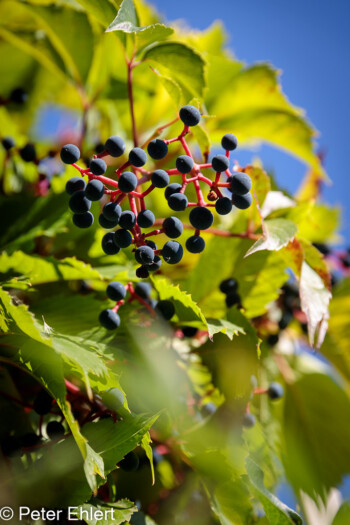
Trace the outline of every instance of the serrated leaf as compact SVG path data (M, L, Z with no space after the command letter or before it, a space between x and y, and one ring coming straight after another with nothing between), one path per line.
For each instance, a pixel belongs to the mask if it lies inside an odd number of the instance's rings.
M124 499L117 502L104 505L97 505L85 504L79 507L75 513L77 517L81 516L88 525L120 525L121 523L128 522L133 514L138 511L138 510L134 503ZM95 516L98 516L97 511L101 511L103 518L98 520Z
M244 314L236 307L231 307L228 311L227 315L227 319L231 322L241 327L241 333L245 334L246 338L251 344L259 357L260 355L260 346L261 340L258 336L256 330Z
M293 239L297 232L297 227L293 222L286 219L281 218L279 219L271 219L262 222L263 235L247 252L245 256L248 256L256 252L261 250L278 251L289 243Z
M292 524L302 525L303 521L301 517L294 511L281 502L276 496L267 490L264 484L264 472L249 456L246 460L246 466L250 484L254 494L263 506L270 524L278 523L278 525L294 525Z
M234 335L238 335L238 333L245 333L242 327L224 319L219 319L209 318L205 321L207 321L209 337L212 339L214 335L218 333L222 333L226 335L231 341Z
M205 65L204 58L192 48L179 42L170 42L155 45L146 51L142 60L148 60L155 63L163 69L167 70L167 76L179 83L193 96L202 96L205 85L204 69Z

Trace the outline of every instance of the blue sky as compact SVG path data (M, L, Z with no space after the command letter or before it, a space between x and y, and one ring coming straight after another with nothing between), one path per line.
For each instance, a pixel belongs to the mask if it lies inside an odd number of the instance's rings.
M173 2L161 0L151 0L168 21L181 18L186 19L193 28L204 29L217 19L222 19L229 35L229 46L238 58L249 63L256 61L268 61L282 71L282 86L289 99L296 105L304 108L309 119L320 133L318 143L321 149L326 151L325 167L334 184L324 189L324 199L333 204L341 204L344 210L342 230L346 244L350 244L350 210L348 204L350 189L350 177L347 173L347 157L350 121L349 99L350 95L350 34L349 30L350 0L336 0L332 3L325 0L295 0L291 2L276 0L217 0L213 3L206 0L177 0ZM304 165L284 153L276 151L269 147L263 147L259 153L267 168L274 168L279 182L289 190L296 190L305 171ZM243 160L248 160L251 155L242 152Z

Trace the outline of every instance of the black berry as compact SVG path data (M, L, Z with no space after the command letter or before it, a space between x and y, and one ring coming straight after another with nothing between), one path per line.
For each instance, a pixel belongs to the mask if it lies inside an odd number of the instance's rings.
M107 232L102 239L102 248L104 252L108 255L113 255L117 254L120 250L120 248L115 244L114 239L114 232Z
M89 200L93 201L97 201L101 199L103 197L105 190L104 186L102 182L96 179L90 181L87 185L85 189L85 195Z
M79 190L72 194L72 195L69 200L69 206L70 208L74 213L81 214L85 213L89 211L91 206L91 200L88 199L85 194L85 191L81 190Z
M187 126L191 126L189 127L195 126L200 122L201 116L200 111L195 107L191 105L184 105L180 110L179 114L181 121Z
M136 189L138 182L137 176L133 173L128 171L124 172L123 172L119 178L118 182L118 186L120 190L124 193L128 193L132 192Z
M226 197L222 197L217 200L215 204L215 208L218 214L221 215L225 215L231 212L232 210L232 203L230 199Z
M224 149L230 151L232 151L237 148L238 144L238 142L237 138L233 134L229 133L222 137L221 144Z
M51 421L47 424L46 428L46 432L49 438L52 439L57 439L63 436L64 436L65 432L64 426L60 422L56 421Z
M155 311L162 316L165 320L169 320L174 316L175 312L175 308L172 302L168 300L161 300L156 304Z
M168 185L168 186L165 190L164 195L167 200L169 199L172 194L177 193L181 190L182 186L178 183L172 183Z
M2 142L2 146L3 146L5 150L9 151L11 149L15 146L15 142L13 138L11 137L4 137L1 142Z
M106 172L107 168L107 166L104 160L100 158L96 158L91 160L89 165L89 169L94 175L98 176L102 175Z
M115 232L114 239L115 244L120 248L125 248L129 247L132 243L132 236L128 230L124 229L120 229Z
M38 394L34 401L33 408L36 413L40 415L45 415L50 412L52 406L53 400L49 393L45 390L41 390Z
M181 193L174 193L169 197L168 202L168 204L171 209L175 211L183 211L187 208L188 202L187 196Z
M193 169L194 163L192 158L187 155L180 155L176 160L176 167L179 172L183 174L187 174L188 173Z
M112 157L119 157L124 153L125 149L125 144L123 140L119 137L117 136L113 136L108 138L105 144L105 148Z
M26 162L31 162L35 161L36 157L36 150L34 145L30 143L29 143L19 150L19 153L22 159Z
M155 221L155 217L152 211L150 210L143 210L138 213L137 220L138 225L142 228L147 228L152 227Z
M119 225L123 228L129 230L130 230L134 227L136 223L136 219L135 215L132 211L128 210L122 212L119 221Z
M158 160L162 159L167 155L168 151L168 147L166 143L162 140L158 139L154 139L148 144L147 151L151 158Z
M72 144L67 144L62 147L60 154L62 162L66 164L71 164L75 163L79 160L80 156L80 151L78 147Z
M181 221L176 217L171 216L171 217L166 218L163 222L162 228L165 230L165 234L170 238L173 239L177 238L182 234L183 230L183 225Z
M276 400L281 398L284 394L284 390L281 384L276 382L274 382L269 385L267 392L268 395L271 400Z
M197 206L192 209L189 215L189 219L192 226L197 229L202 230L208 229L212 226L214 219L212 212L206 207L201 206Z
M117 220L111 221L105 218L105 217L102 212L99 216L99 223L102 228L107 229L112 229L116 227L118 223L118 221Z
M153 172L151 176L151 181L153 185L157 188L165 188L169 183L170 178L166 171L159 169Z
M126 294L126 290L124 285L122 283L118 282L114 281L116 282L111 282L107 287L106 293L109 299L110 299L117 302L125 298Z
M234 174L231 179L231 189L232 193L239 195L243 195L247 194L250 190L252 186L252 182L250 177L245 173L240 172Z
M109 330L113 330L119 327L120 325L120 318L118 314L117 313L110 309L105 309L100 313L99 317L99 321L101 325L105 328Z
M182 259L183 253L183 249L181 245L176 241L171 240L166 242L162 250L162 254L164 261L168 263L169 264L177 264Z
M241 195L235 194L232 195L232 202L237 208L241 209L245 209L249 208L253 201L252 196L250 193L246 193L245 195Z
M149 283L141 282L137 282L135 286L135 293L140 297L146 300L150 298L152 289L152 287Z
M68 180L65 187L66 192L70 195L71 195L77 191L81 190L85 190L86 184L85 180L81 177L76 176Z
M104 205L102 212L104 217L109 221L110 221L114 222L115 220L118 224L122 211L121 206L113 202L108 202L108 203Z
M212 161L212 165L213 169L217 172L222 172L226 171L229 167L229 158L224 155L217 155L213 157Z
M135 147L130 151L129 156L129 162L130 162L132 166L139 167L143 167L147 160L147 156L145 152L145 151L138 147Z
M203 238L195 235L190 237L186 240L186 249L191 253L201 253L205 248L205 242Z
M221 282L219 287L221 292L227 295L232 293L237 292L238 288L238 283L234 278L230 278Z
M150 247L145 245L137 248L135 252L135 258L137 262L143 265L147 265L151 264L154 260L154 250Z
M88 228L94 223L94 218L93 214L89 211L82 214L77 214L77 213L73 215L73 221L74 225L78 227L83 229Z

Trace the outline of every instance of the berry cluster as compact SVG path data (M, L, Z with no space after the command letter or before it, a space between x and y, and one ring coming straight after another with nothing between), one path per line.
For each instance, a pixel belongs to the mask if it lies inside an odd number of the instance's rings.
M219 288L221 292L225 294L225 298L226 306L229 308L235 305L241 308L241 298L238 292L238 283L235 278L230 278L221 282Z

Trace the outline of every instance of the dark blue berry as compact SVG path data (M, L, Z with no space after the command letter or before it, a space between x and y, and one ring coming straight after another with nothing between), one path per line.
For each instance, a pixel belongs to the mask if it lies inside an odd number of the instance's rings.
M105 144L105 148L108 152L110 156L115 157L119 157L124 153L125 149L125 144L123 140L119 137L117 136L113 136L108 138Z
M120 190L124 193L128 193L132 192L136 189L138 182L137 176L133 173L128 171L124 172L123 172L119 178L118 182L118 186Z
M107 166L104 160L100 158L95 158L90 161L89 168L90 172L97 176L103 175L106 171L107 170Z
M203 238L195 235L190 237L186 240L186 249L191 253L201 253L205 248L205 242Z
M177 264L182 259L183 253L183 249L181 245L176 241L171 240L166 242L162 250L162 255L164 260L169 264Z
M222 197L217 200L215 204L215 208L218 214L221 215L225 215L231 212L232 210L232 203L230 199L226 197Z
M154 139L148 144L147 151L151 158L158 160L162 159L167 155L168 151L168 147L166 143L162 140L158 139Z
M147 245L151 247L153 250L157 250L157 246L155 242L151 240L147 239L145 240L147 241L145 241Z
M222 172L226 171L229 167L229 158L224 155L217 155L213 157L212 161L212 165L213 169L217 172Z
M195 107L191 105L184 105L180 110L179 115L182 122L187 126L195 126L200 122L201 116L200 111Z
M71 210L75 213L81 214L85 213L90 210L91 204L91 200L90 200L86 197L85 192L84 190L79 190L72 194L69 200L69 206Z
M23 88L19 87L12 90L9 97L11 101L12 102L16 104L24 104L26 101L28 97L27 93Z
M124 229L120 229L115 232L114 239L114 241L119 248L126 248L130 246L132 242L132 236L128 230Z
M187 208L188 202L187 196L181 193L175 193L170 196L168 200L168 204L171 209L175 211L183 211Z
M26 162L31 162L35 161L36 157L36 150L34 145L30 143L29 143L19 150L19 153L22 159Z
M152 264L147 267L148 269L148 271L153 272L157 271L161 267L162 261L160 257L156 255Z
M267 392L268 395L271 400L276 400L281 398L284 394L284 390L281 384L276 382L274 382L269 385Z
M241 300L240 295L236 292L231 292L227 294L225 298L226 306L229 308L236 305L236 306L240 306L241 304Z
M194 337L197 334L198 330L197 328L190 326L186 326L182 327L183 336L190 338Z
M143 265L147 265L151 264L154 260L154 251L151 247L144 245L139 247L138 247L135 252L135 258L137 262Z
M173 239L177 238L182 234L183 230L183 225L181 221L176 217L171 216L171 217L166 218L163 222L162 228L165 230L165 234L170 238Z
M102 212L104 217L109 221L115 221L118 223L119 220L122 212L120 205L113 202L108 202L108 203L104 205Z
M175 312L175 308L173 304L170 300L159 300L155 307L155 311L162 316L165 320L169 320L174 316Z
M99 317L99 321L101 325L105 328L109 330L113 330L119 327L120 325L120 318L118 314L117 313L110 309L105 309L100 313Z
M73 221L74 225L80 228L87 228L91 226L94 222L94 218L93 214L89 211L82 214L74 214L73 217Z
M68 180L65 187L66 192L70 195L71 195L77 191L82 190L84 190L86 186L86 182L85 181L82 177L77 176Z
M170 178L166 171L159 169L153 172L151 176L151 181L153 185L157 188L165 188L169 183Z
M105 191L104 184L100 181L96 179L90 181L87 185L85 189L85 195L88 199L92 201L96 201L100 200L103 196Z
M140 462L137 454L133 452L131 452L127 454L126 455L121 462L120 460L119 466L125 471L128 472L133 472L138 470Z
M9 151L11 149L15 146L15 142L13 138L11 137L4 137L1 142L2 142L2 146L3 146L5 150Z
M132 211L128 210L122 212L119 221L119 225L124 229L130 230L134 227L136 223L136 219L135 215Z
M113 255L117 254L120 250L120 248L115 244L114 239L114 232L107 232L102 239L102 248L104 252L108 255Z
M165 190L164 194L166 199L168 200L171 195L180 191L182 187L179 183L171 183Z
M126 294L126 290L125 287L122 283L118 282L114 281L116 282L111 282L107 287L106 293L108 298L116 302L121 300L125 298Z
M67 144L62 147L60 154L62 162L66 164L71 164L75 163L79 160L80 156L80 152L79 148L75 145L71 144Z
M144 299L149 299L151 295L152 289L152 287L150 283L143 282L139 282L135 284L135 293L140 297Z
M245 413L242 420L242 423L244 427L249 428L253 427L256 423L256 419L254 415L250 413Z
M20 440L22 447L27 448L34 447L40 443L41 442L41 438L36 433L32 432L29 432L20 437Z
M253 201L252 196L250 193L243 195L232 194L232 202L237 208L241 209L245 209L249 208Z
M237 138L233 134L229 133L222 137L221 144L222 146L225 150L232 151L237 148L238 142Z
M52 407L53 399L49 393L46 390L42 389L35 398L33 406L34 411L39 415L45 415L50 412L50 411Z
M51 421L47 424L46 428L46 432L49 438L52 439L57 439L61 437L65 434L65 430L63 424L57 421Z
M238 283L235 278L230 278L221 282L219 287L221 292L227 295L228 294L236 292L238 289Z
M102 228L107 229L112 229L116 227L118 223L119 222L115 220L113 221L109 221L109 220L105 218L105 216L101 213L99 216L99 223Z
M251 179L246 173L238 172L233 175L230 181L231 183L231 189L232 193L239 195L243 195L247 194L250 190L252 186L252 182Z
M155 217L152 211L150 210L143 210L138 213L137 220L138 225L142 228L147 228L152 227L155 221Z
M138 147L135 147L130 151L129 156L129 162L130 162L132 166L139 167L143 167L147 160L147 156L145 152L145 151Z
M149 266L141 266L138 268L137 268L135 273L137 278L144 279L149 277L149 270L151 265Z
M176 167L179 172L183 174L187 174L188 173L193 169L194 163L192 158L187 155L180 155L176 160Z
M214 219L212 212L206 207L201 206L197 206L192 209L189 215L189 219L192 226L196 229L203 230L207 229L212 226Z

